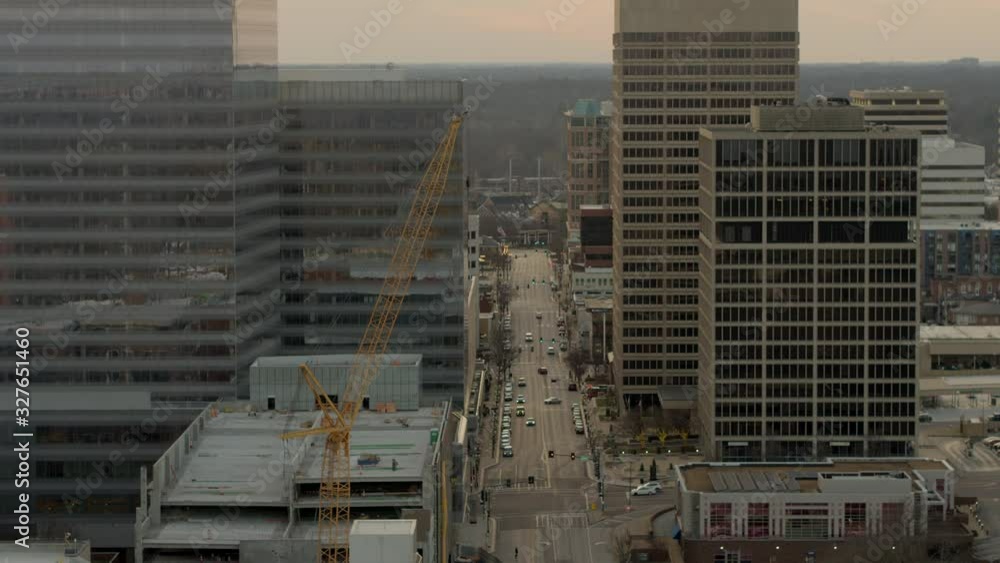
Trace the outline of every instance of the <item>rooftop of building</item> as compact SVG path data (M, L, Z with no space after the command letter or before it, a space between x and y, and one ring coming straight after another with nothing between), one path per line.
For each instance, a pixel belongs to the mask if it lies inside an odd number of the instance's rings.
M952 467L945 461L923 458L886 458L880 459L842 458L816 462L794 463L695 463L679 466L678 470L686 490L700 492L751 492L808 493L820 492L818 484L820 474L855 474L859 477L885 478L901 478L920 471L952 471Z
M278 79L283 82L306 81L329 82L352 81L401 81L407 79L407 72L405 68L389 63L385 65L352 65L348 66L326 65L279 65L278 70Z
M1000 230L1000 221L976 218L950 219L945 218L943 219L920 219L920 229L924 231L933 231L940 230L944 231L957 230Z
M202 432L189 453L176 478L163 495L163 506L215 506L242 501L241 506L288 506L286 482L291 479L298 483L319 482L324 443L322 437L311 437L306 447L297 440L284 442L281 434L317 426L321 415L317 412L260 412L250 417L248 403L221 403L215 416L208 419ZM388 414L362 411L356 420L351 437L352 482L420 481L432 453L431 430L439 428L444 414L440 408L422 408L416 411ZM370 454L382 458L378 465L358 469L358 458ZM398 468L392 470L391 459L397 460Z
M352 522L351 534L386 536L391 535L407 535L414 534L416 529L417 520L356 520Z
M958 341L969 340L1000 341L1000 326L955 326L921 325L920 330L920 339L923 341Z
M581 99L577 100L573 108L564 113L567 117L608 117L612 115L613 111L613 103L609 101L599 101L592 99Z
M91 557L89 541L81 541L73 540L69 543L50 541L29 540L30 549L25 549L10 542L5 542L0 549L0 560L5 562L10 561L20 563L91 563Z
M265 368L283 367L296 368L305 362L314 367L325 367L329 366L342 367L352 365L355 358L355 354L333 354L329 355L276 356L260 357L250 366ZM423 356L419 354L391 354L386 359L393 365L401 365L418 366Z
M918 131L906 128L866 124L863 107L851 105L847 99L818 97L810 101L789 105L755 106L751 108L751 119L749 124L702 127L701 132L711 138L717 137L736 138L753 138L762 135L779 135L783 138L814 137L818 134L835 138L840 135L876 134L881 137L894 137L920 139L922 135Z
M942 90L924 89L912 89L911 87L903 86L905 87L893 88L855 89L851 90L848 94L852 97L889 97L903 95L921 95L929 97L946 97L946 92Z
M1000 315L1000 302L996 301L965 301L950 312L957 314L986 315Z

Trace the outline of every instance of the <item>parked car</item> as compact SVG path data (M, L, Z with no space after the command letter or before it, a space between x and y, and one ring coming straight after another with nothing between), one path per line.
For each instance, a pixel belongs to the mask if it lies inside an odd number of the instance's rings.
M514 456L514 452L512 447L505 447L503 450L503 457L512 457Z
M925 412L919 414L919 419L918 417L919 422L931 422L933 421L933 417L929 414Z
M553 405L561 404L561 399L557 397L549 397L544 400L544 404L548 404Z
M563 351L567 351L568 349L568 344L564 341L560 343L560 350Z
M646 487L653 488L657 493L663 489L662 484L658 481L650 481L642 484L640 487Z

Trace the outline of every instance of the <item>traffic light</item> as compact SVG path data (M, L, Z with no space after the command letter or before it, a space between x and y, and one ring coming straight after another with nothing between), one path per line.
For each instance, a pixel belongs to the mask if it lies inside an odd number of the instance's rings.
M556 453L552 450L549 450L548 453L548 457L550 458L554 458L555 454Z
M544 338L543 337L539 337L539 342L542 343L544 342Z
M571 456L570 454L571 460L575 460L576 458L575 452L571 452Z

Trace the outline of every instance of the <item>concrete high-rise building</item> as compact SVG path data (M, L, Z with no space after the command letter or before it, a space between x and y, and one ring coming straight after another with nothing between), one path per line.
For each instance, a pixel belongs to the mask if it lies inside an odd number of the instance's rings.
M848 456L912 456L917 413L917 352L919 321L919 254L920 135L912 130L865 127L862 108L832 104L755 108L751 128L713 128L701 130L701 243L700 298L701 340L699 413L701 435L711 459L730 461L788 461Z
M284 122L276 111L277 94L274 70L277 58L276 1L250 0L231 10L198 0L134 2L130 0L60 4L57 14L48 16L35 0L10 0L0 15L0 32L16 44L17 55L0 58L0 166L5 252L0 270L0 315L11 324L31 328L35 388L42 393L46 385L126 385L151 392L154 400L210 400L239 394L240 378L259 353L276 353L279 341L271 334L277 303L279 239L276 184L279 173L275 139ZM25 21L39 21L46 15L46 29L23 38ZM12 357L13 336L0 345Z
M659 391L685 392L692 407L698 370L698 130L703 126L747 124L752 105L793 104L798 94L798 0L784 0L742 4L724 0L616 0L615 11L612 148L610 158L614 231L615 304L614 377L626 402L656 403Z
M985 220L988 191L986 187L986 149L982 146L957 141L949 136L924 136L922 140L922 178L921 219L941 219L973 222Z
M411 205L413 192L454 111L463 108L463 87L459 81L407 81L404 69L344 72L348 80L340 80L341 69L304 69L282 70L281 102L290 116L290 124L282 134L282 290L284 297L281 313L282 355L354 354L365 329ZM467 363L464 322L466 289L468 282L464 144L460 139L455 150L448 186L441 200L431 234L401 312L390 348L395 352L423 354L423 397L431 404L447 399L462 400Z
M610 101L600 102L591 99L577 100L573 109L564 113L567 119L567 141L568 165L566 186L567 192L567 224L568 240L571 246L579 243L581 206L609 204L609 179L608 159L610 144L610 124L613 107Z
M938 90L914 90L909 87L899 89L878 89L852 90L849 94L852 104L864 107L866 123L870 125L886 125L917 130L926 135L947 135L949 131L948 106L945 92Z
M279 341L271 330L277 307L279 239L276 181L279 175L275 138L281 127L274 70L277 59L277 1L122 0L38 2L34 0L6 0L0 13L0 33L6 40L0 62L0 224L3 248L0 269L0 316L4 319L0 349L6 357L15 358L15 334L27 335L30 370L31 415L28 428L14 426L15 370L1 376L10 397L4 433L31 431L30 480L32 536L61 539L67 531L91 540L94 551L128 551L140 496L139 475L188 424L187 403L236 396L251 361L260 353L277 353ZM2 486L3 541L15 533L17 490L12 479ZM0 457L3 474L14 475L20 461L11 446ZM165 419L155 406L165 403L178 411Z

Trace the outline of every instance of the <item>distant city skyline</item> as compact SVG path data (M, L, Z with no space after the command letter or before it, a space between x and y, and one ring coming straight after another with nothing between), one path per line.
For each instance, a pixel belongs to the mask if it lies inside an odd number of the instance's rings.
M611 63L613 18L613 0L506 0L501 10L498 4L466 0L353 0L349 3L332 3L327 0L299 0L279 3L279 60L286 64L479 63L522 62ZM930 62L966 57L1000 61L995 26L1000 19L1000 2L989 0L844 0L834 3L806 0L800 3L801 63L862 62ZM733 0L734 11L744 4L757 0ZM382 24L375 20L372 11L381 13Z

